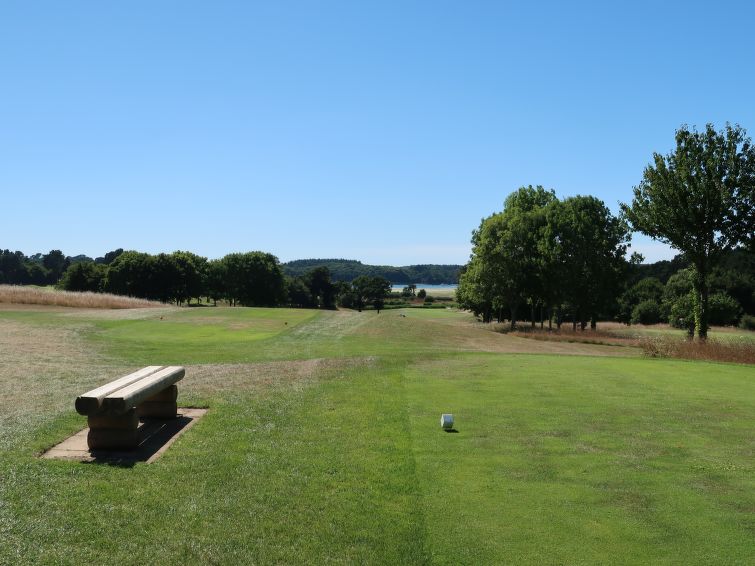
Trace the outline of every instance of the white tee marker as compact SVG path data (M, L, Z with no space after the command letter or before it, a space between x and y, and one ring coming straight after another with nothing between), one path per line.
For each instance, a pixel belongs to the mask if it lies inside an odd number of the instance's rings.
M454 418L452 414L441 414L441 428L444 430L449 430L453 428L454 422Z

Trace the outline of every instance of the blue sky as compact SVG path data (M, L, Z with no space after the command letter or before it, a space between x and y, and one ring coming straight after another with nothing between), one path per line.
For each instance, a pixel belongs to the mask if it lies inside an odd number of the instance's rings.
M232 251L265 250L285 260L312 257L344 257L380 264L463 263L468 258L470 234L482 217L501 209L504 196L521 185L542 184L560 195L594 194L614 210L630 197L654 151L669 152L678 126L735 123L755 132L754 9L746 2L378 2L20 2L0 3L0 247L32 253L54 248L96 256L118 247L154 252L186 249L214 258ZM638 235L634 246L650 260L669 258L674 252Z

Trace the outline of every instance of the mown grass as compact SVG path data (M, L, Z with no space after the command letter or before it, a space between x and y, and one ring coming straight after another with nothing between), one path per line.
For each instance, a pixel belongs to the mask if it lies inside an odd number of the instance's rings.
M606 357L632 348L542 343L488 332L455 312L413 310L394 314L244 309L176 309L137 320L56 312L0 312L0 414L11 412L24 418L0 420L0 435L9 440L0 456L0 563L264 563L456 564L463 563L747 563L752 561L755 390L752 368L737 365ZM83 419L72 411L73 395L111 373L154 362L187 364L179 401L209 407L209 414L175 443L158 462L125 467L42 460L35 455L83 426ZM442 433L438 423L441 411L456 414L458 434ZM31 348L34 336L48 348ZM558 355L518 354L548 350Z
M636 360L573 358L558 361L542 356L472 356L420 362L409 369L406 379L414 450L425 509L429 546L436 562L451 564L470 563L678 563L682 564L747 563L753 556L752 536L755 483L752 442L755 387L752 374L736 366ZM458 434L439 433L437 420L441 412L453 412Z

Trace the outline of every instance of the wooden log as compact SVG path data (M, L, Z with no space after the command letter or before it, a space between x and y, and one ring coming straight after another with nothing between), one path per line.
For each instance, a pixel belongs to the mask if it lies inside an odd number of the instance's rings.
M177 385L171 385L171 386L145 400L145 402L172 402L177 400L178 390Z
M106 429L129 430L134 430L138 428L139 420L137 413L134 408L122 415L114 416L102 413L88 416L88 425L90 429Z
M174 401L146 401L136 406L136 411L139 417L150 418L177 418L177 403Z
M94 414L101 410L104 398L108 395L140 380L145 377L155 373L165 366L149 366L144 368L86 393L78 397L75 402L75 408L78 413L84 415Z
M110 414L121 414L138 405L150 397L181 380L185 374L185 368L178 366L169 366L140 380L114 392L105 397L102 404L104 410Z
M139 446L139 430L99 429L90 429L87 436L88 447L92 450L101 449L133 449Z

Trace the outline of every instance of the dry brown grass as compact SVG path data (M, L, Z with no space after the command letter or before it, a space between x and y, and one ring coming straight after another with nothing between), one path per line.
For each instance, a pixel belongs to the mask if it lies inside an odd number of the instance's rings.
M105 309L123 309L153 307L164 307L162 303L140 299L103 293L61 291L27 286L0 285L0 303L45 305L54 306Z
M574 330L570 327L563 326L559 329L554 328L550 330L544 328L525 326L520 326L511 331L507 325L497 325L493 330L507 335L549 342L578 343L587 344L640 347L640 339L634 336L624 335L603 329Z
M755 364L755 343L745 340L720 340L713 338L709 338L705 341L681 339L667 336L644 338L639 341L645 355L650 357L673 358L729 362L748 364Z
M26 434L58 416L62 411L73 411L73 401L77 395L127 372L130 368L120 363L109 360L91 348L80 333L84 325L66 327L29 324L18 321L0 319L0 452L15 444L22 434Z

